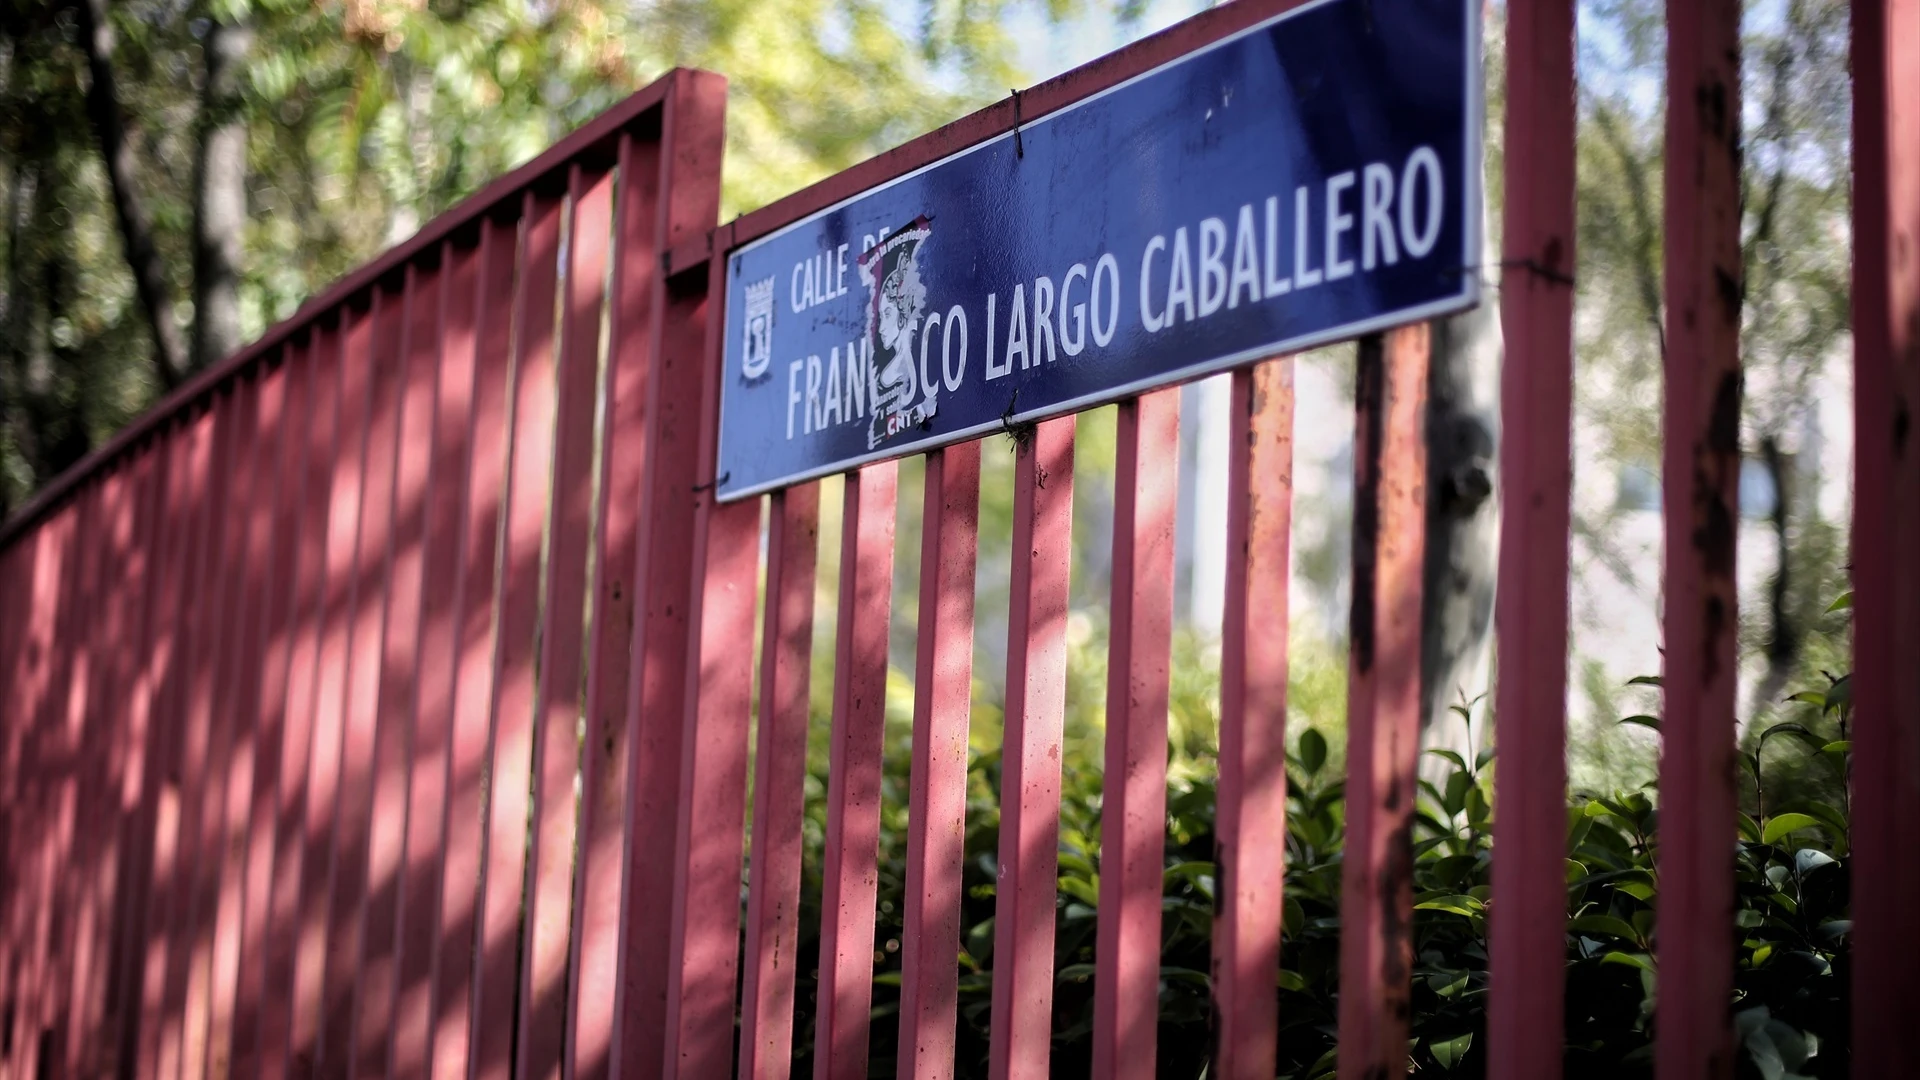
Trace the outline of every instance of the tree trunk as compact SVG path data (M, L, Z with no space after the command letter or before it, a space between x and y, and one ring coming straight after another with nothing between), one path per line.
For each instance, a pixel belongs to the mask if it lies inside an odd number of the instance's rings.
M172 291L154 241L152 220L134 178L134 156L126 141L124 120L118 105L113 60L116 43L104 0L82 0L76 5L80 22L80 38L87 57L90 78L87 96L88 112L102 156L127 260L134 277L137 294L147 315L160 381L171 389L187 375L187 352L174 316Z
M1477 700L1491 689L1490 645L1499 555L1498 445L1500 429L1500 381L1503 347L1496 277L1477 308L1433 323L1427 422L1428 454L1427 532L1423 581L1422 650L1422 747L1455 749L1470 761L1487 740L1488 703ZM1450 769L1442 760L1423 757L1422 775L1439 783ZM1467 704L1473 721L1471 731L1451 707ZM1490 236L1485 249L1489 270L1494 257Z
M246 55L251 49L254 31L245 21L230 23L212 19L202 48L206 66L195 173L193 233L194 294L195 314L191 365L201 370L240 347L239 279L246 221L247 129L242 111L241 86Z

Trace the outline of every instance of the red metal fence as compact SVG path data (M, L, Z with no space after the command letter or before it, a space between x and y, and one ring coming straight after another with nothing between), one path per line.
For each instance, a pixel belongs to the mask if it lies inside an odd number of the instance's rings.
M819 496L817 483L729 505L712 500L720 306L726 252L871 185L1007 130L1295 4L1248 0L1206 14L716 229L724 85L714 76L676 70L301 310L261 341L180 391L51 487L0 532L0 1076L755 1076L788 1074ZM1738 407L1738 0L1675 3L1670 9L1666 339L1666 754L1663 760L1658 1070L1663 1077L1730 1076L1731 877L1715 860L1734 839L1733 570ZM1501 297L1506 344L1496 858L1489 1061L1496 1077L1559 1075L1563 960L1568 505L1574 243L1573 2L1511 0ZM1891 1077L1908 1057L1901 1017L1920 998L1920 952L1900 900L1920 896L1920 2L1855 2L1855 376L1857 421L1854 1075ZM1405 1069L1429 333L1415 326L1361 342L1339 1074L1389 1076ZM1281 356L1234 373L1218 806L1220 880L1214 937L1217 1048L1209 1076L1270 1077L1275 1072L1293 372ZM1177 395L1168 390L1121 404L1114 533L1094 1071L1145 1076L1153 1070L1165 788ZM999 1077L1048 1072L1074 418L1047 420L1017 449L991 1068ZM898 1070L917 1077L952 1075L980 449L976 442L927 455ZM816 1040L817 1076L866 1076L895 464L870 465L847 477L839 586ZM756 608L765 595L756 728L752 726Z

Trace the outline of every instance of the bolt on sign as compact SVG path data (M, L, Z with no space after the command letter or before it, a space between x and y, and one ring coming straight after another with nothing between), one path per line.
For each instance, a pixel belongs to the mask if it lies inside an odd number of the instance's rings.
M1280 352L1306 348L1464 309L1477 302L1480 157L1479 0L1318 0L836 204L728 254L718 494L726 500L1099 404Z

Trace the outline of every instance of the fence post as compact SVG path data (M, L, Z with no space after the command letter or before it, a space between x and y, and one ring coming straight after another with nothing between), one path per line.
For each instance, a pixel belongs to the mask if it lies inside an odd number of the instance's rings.
M704 365L694 475L702 479L676 498L683 503L690 497L694 508L692 563L693 606L687 617L687 643L692 650L685 670L674 853L670 865L670 913L661 1076L698 1078L725 1075L731 1067L745 791L752 650L741 646L752 639L760 500L716 503L714 482L717 454L726 259L718 232L706 279L691 273L675 284L688 312L705 315L706 343L696 354Z
M1160 976L1162 886L1166 827L1167 716L1171 669L1177 455L1167 450L1178 445L1180 390L1171 387L1119 403L1110 593L1111 629L1108 667L1094 1006L1094 1075L1150 1078L1155 1072Z
M1038 423L1018 440L1015 461L1015 491L1008 627L1006 697L1000 801L999 868L995 907L989 1074L995 1080L1035 1080L1049 1073L1054 975L1055 916L1061 772L1060 752L1065 711L1066 645L1072 529L1075 416L1070 414Z
M1265 1080L1275 1073L1277 1050L1277 976L1280 957L1286 820L1286 716L1288 621L1273 614L1287 612L1292 481L1294 394L1292 357L1280 357L1234 373L1231 392L1226 581L1222 629L1221 700L1216 826L1220 910L1215 922L1212 965L1217 1047L1216 1067L1224 1080Z
M1412 838L1420 716L1420 637L1426 477L1424 418L1431 332L1424 323L1360 340L1356 408L1352 618L1350 640L1347 844L1342 873L1339 1028L1341 1080L1401 1074L1405 1071L1411 986L1412 938Z
M1515 0L1509 5L1503 264L1499 297L1507 360L1502 367L1501 531L1495 642L1500 663L1493 714L1502 720L1498 735L1500 768L1495 772L1493 894L1500 913L1491 923L1488 1069L1491 1080L1555 1080L1563 1061L1564 942L1566 913L1565 750L1573 358L1572 321L1575 226L1574 0Z
M1920 410L1920 156L1920 3L1915 0L1855 0L1852 20L1854 93L1853 299L1855 407L1855 478L1852 543L1855 627L1853 797L1853 1064L1855 1077L1894 1076L1912 1068L1911 1008L1920 991L1920 957L1910 923L1913 898L1920 886L1920 665L1920 436L1914 431Z
M1663 733L1659 867L1656 1075L1663 1080L1732 1076L1734 1050L1730 1017L1733 968L1733 843L1736 837L1735 736L1737 585L1735 573L1742 383L1739 355L1742 264L1740 241L1740 3L1736 0L1670 0L1665 201L1665 387L1663 500L1666 542Z

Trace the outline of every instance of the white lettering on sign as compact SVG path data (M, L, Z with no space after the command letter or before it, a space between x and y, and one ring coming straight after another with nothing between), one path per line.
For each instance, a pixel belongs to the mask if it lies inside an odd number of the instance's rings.
M1123 296L1135 295L1140 328L1154 335L1251 304L1271 303L1298 292L1427 257L1437 247L1447 209L1440 156L1424 145L1400 163L1374 162L1293 188L1291 220L1284 213L1281 192L1237 207L1221 207L1147 239L1139 252L1137 293L1124 293L1121 257L1110 250L1065 263L1064 272L1012 283L1007 305L996 290L985 293L984 312L969 313L962 304L916 316L910 340L903 338L884 386L877 384L870 338L788 361L786 438L802 437L879 417L885 403L884 435L903 431L932 417L936 391L959 392L971 377L990 381L1055 363L1071 362L1114 344L1122 325ZM789 279L789 304L796 313L840 297L848 292L849 245L842 244L795 263ZM982 363L971 365L971 317L983 314ZM862 237L867 252L890 234Z

